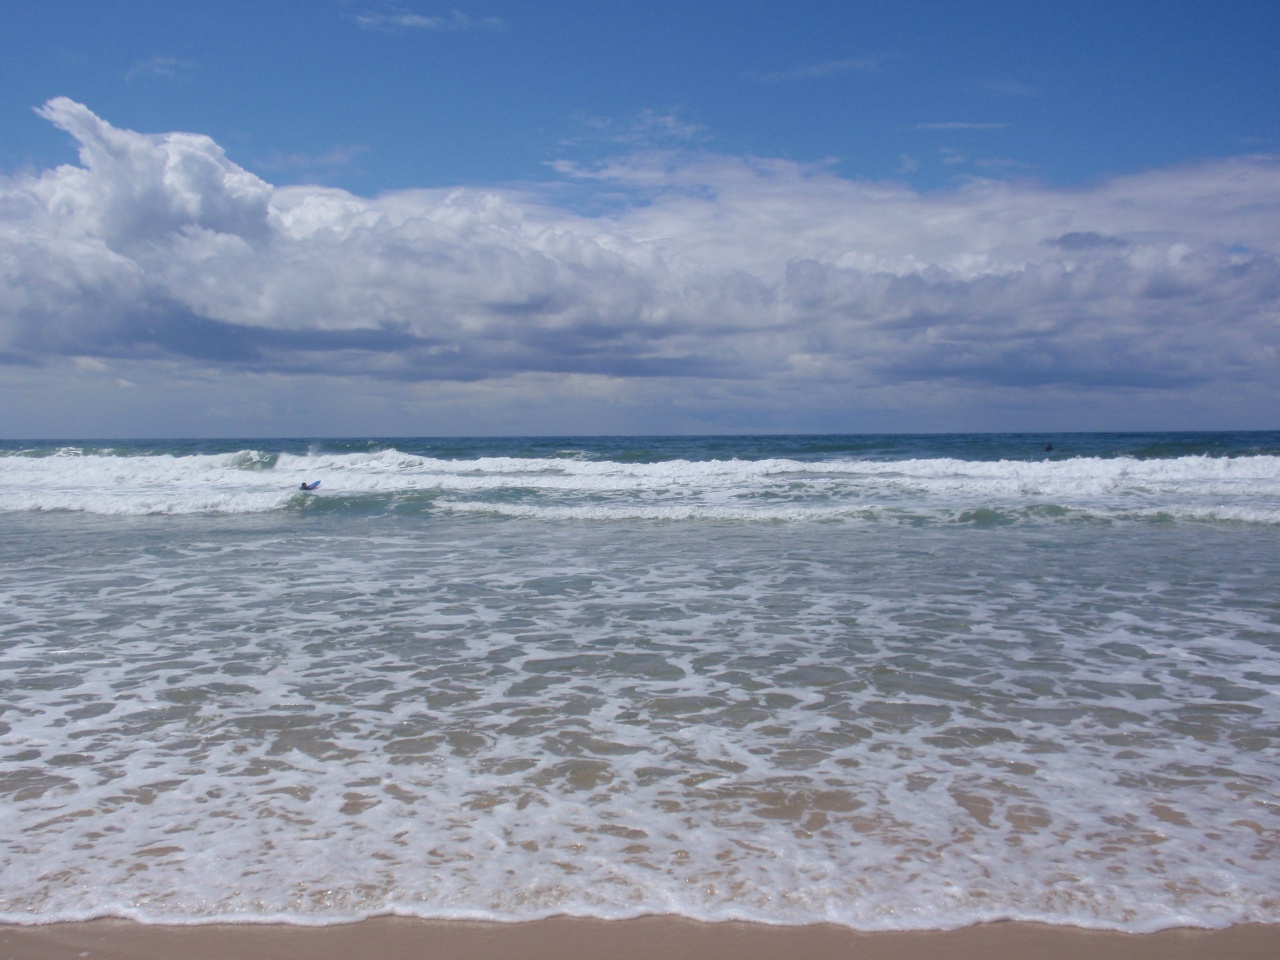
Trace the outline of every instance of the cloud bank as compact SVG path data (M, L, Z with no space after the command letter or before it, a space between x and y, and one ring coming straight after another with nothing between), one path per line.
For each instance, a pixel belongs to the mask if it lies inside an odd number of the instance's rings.
M28 370L87 363L147 368L407 384L553 383L587 377L641 403L654 381L708 407L707 426L745 427L710 410L749 397L762 410L917 404L938 409L984 396L987 408L1032 395L1122 402L1135 391L1196 398L1229 396L1249 410L1274 399L1280 375L1280 157L1250 156L1118 177L1083 188L1055 189L1032 183L973 181L946 193L920 194L900 184L850 181L818 165L687 152L641 152L589 167L558 163L564 181L543 187L400 191L368 199L323 187L275 187L235 164L212 139L191 133L151 135L115 128L80 104L58 97L38 112L79 142L79 164L0 180L0 364ZM602 202L567 206L554 198L584 193ZM830 429L833 423L798 416L787 423Z

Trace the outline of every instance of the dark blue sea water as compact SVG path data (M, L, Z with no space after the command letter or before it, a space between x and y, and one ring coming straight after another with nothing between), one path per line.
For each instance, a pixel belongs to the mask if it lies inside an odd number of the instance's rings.
M1226 457L1280 455L1280 431L1120 433L791 435L777 436L601 437L533 437L221 439L0 441L0 451L36 455L70 451L109 452L117 456L223 454L252 449L293 455L363 453L394 449L408 454L450 460L470 460L486 457L553 458L575 455L594 460L649 463L670 460L756 460L780 458L810 462L843 458L881 460L954 458L980 461L1126 457L1156 459L1196 456Z

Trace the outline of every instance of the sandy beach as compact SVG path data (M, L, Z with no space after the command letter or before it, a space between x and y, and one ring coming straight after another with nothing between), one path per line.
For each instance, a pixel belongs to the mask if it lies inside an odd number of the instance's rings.
M783 927L737 922L710 924L663 916L616 921L561 917L521 924L379 918L353 924L318 928L277 925L152 926L117 920L0 927L0 957L4 960L196 960L415 960L419 958L564 960L661 958L665 960L773 960L854 958L865 960L992 960L1035 957L1039 960L1204 960L1273 960L1280 955L1280 925L1245 924L1222 930L1174 929L1151 934L1129 934L1013 922L980 925L953 931L864 933L833 925Z

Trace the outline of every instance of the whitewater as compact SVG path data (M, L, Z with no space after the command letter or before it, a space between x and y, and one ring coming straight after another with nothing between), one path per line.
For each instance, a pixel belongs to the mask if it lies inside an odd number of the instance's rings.
M1128 931L1280 920L1280 433L1190 434L3 442L0 458L0 921L31 923L114 915L153 923L270 922L325 925L379 914L517 920L560 914L607 917L665 914L786 924L828 921L860 929L948 929L990 919L1021 919Z

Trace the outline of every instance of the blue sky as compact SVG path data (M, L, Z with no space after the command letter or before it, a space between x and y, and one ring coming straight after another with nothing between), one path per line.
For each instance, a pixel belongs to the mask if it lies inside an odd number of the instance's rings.
M0 21L0 435L51 436L1275 428L1280 417L1280 12L1266 3L590 3L384 4L355 0L195 3L6 2Z
M195 130L215 138L235 161L279 184L324 180L364 195L399 188L547 179L549 161L609 152L628 136L725 152L815 162L832 159L845 176L902 179L924 188L940 188L965 175L1031 176L1060 184L1209 157L1280 148L1280 11L1268 3L1104 2L711 3L500 2L466 7L311 0L304 2L8 2L3 11L4 166L66 162L67 141L30 111L53 96L69 96L121 127L144 131ZM645 123L645 117L671 119L672 127Z

